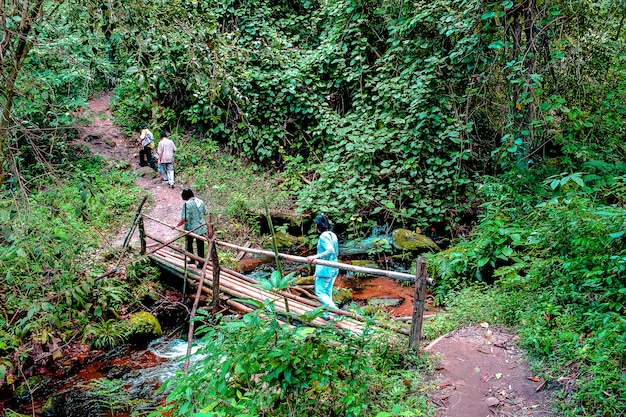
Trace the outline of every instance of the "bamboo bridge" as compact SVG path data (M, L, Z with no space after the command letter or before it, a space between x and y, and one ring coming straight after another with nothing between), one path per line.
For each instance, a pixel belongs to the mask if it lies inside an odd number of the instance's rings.
M196 294L192 316L195 312L202 294L210 298L214 315L229 309L240 313L250 312L260 304L271 302L278 314L278 318L289 323L287 312L300 316L299 320L316 327L329 325L329 322L315 314L306 315L322 306L307 290L294 286L284 291L268 291L259 287L257 281L238 272L226 268L219 263L218 247L234 249L240 253L247 253L275 257L274 252L240 246L215 239L212 223L208 223L208 236L197 235L191 231L176 229L179 233L175 238L165 239L161 236L155 236L145 227L146 221L153 222L175 229L162 221L141 212L145 199L140 205L123 247L124 252L134 231L138 229L142 258L147 257L155 264L183 281L183 287L189 286L196 289ZM406 324L375 321L374 325L408 336L410 349L418 346L421 336L426 288L427 284L432 284L432 280L427 276L424 258L419 258L415 275L316 259L311 263L335 267L341 270L411 281L415 282L415 299L410 329ZM362 334L367 321L363 316L340 309L329 309L331 317L330 325L358 334ZM208 245L207 258L203 259L192 253L186 251L178 241L187 235L204 240ZM279 258L288 261L307 264L307 258L293 255L278 253ZM204 262L204 268L199 268L192 264L188 264L187 260Z

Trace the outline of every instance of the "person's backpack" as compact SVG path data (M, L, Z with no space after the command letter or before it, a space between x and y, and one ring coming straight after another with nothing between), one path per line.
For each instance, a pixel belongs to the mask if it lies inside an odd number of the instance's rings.
M152 135L148 133L144 138L141 143L141 146L145 146L144 147L151 143L153 140L153 139Z

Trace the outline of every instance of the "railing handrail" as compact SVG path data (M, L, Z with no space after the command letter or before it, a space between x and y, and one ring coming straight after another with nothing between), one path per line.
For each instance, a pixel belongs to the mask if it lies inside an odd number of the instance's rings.
M358 266L340 262L333 262L321 259L314 259L310 264L327 266L353 272L386 277L399 280L415 282L415 275L399 272ZM268 256L275 256L274 252L260 249L250 248L222 241L216 241L216 245L250 253ZM278 253L279 258L295 262L307 264L307 258L301 256ZM144 214L145 217L169 227L171 226L160 220ZM189 232L188 235L208 241L207 236L197 235ZM425 277L426 281L430 285L434 284L434 280L429 277ZM185 232L182 228L172 228L176 230Z

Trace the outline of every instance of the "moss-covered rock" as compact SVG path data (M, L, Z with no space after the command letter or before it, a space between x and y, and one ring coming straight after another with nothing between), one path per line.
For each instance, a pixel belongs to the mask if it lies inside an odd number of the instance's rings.
M375 261L369 260L351 260L350 263L355 266L360 267L376 269L380 269L380 267ZM349 278L354 278L358 279L365 278L372 278L373 276L366 273L349 271L345 274Z
M378 269L380 268L378 264L374 261L370 260L358 260L354 259L356 260L351 260L350 263L355 266L369 268Z
M422 252L431 250L435 251L439 251L440 249L437 244L427 237L421 234L405 229L395 229L392 233L392 238L394 246L398 249L403 251Z
M275 233L276 243L279 250L284 249L289 249L296 246L303 244L303 238L293 236L281 231L278 231ZM263 239L262 246L263 248L273 250L272 239L271 235Z
M44 404L41 409L41 417L61 417L61 406L59 398L55 397L50 397Z
M313 276L304 276L306 277L301 277L296 280L296 284L299 285L314 285L315 281L315 277Z
M333 301L339 306L341 306L350 303L352 300L352 291L348 288L335 288L333 295Z
M132 315L129 320L130 333L129 338L134 340L137 339L153 339L161 336L162 332L161 326L157 318L152 314L148 312L139 312Z
M143 177L152 178L156 178L157 176L157 171L155 171L149 166L144 166L139 168L138 169L137 171L139 176Z

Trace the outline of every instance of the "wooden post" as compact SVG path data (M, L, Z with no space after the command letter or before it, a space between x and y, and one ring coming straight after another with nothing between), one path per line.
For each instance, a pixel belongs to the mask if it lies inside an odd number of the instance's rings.
M146 244L146 238L144 222L143 217L141 217L138 221L138 225L140 241L140 253L145 256L147 247Z
M215 238L213 228L213 224L211 221L208 226L209 249L210 253L209 253L212 263L213 290L213 298L212 302L213 306L213 314L217 315L220 309L219 301L220 287L220 268L218 256L215 242Z
M409 339L409 349L413 350L418 347L421 340L421 335L424 311L424 306L425 302L427 277L426 265L426 261L424 257L420 257L416 264L415 291L414 303L413 310L411 327Z

